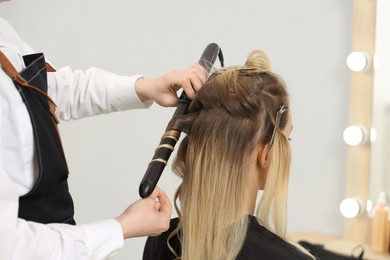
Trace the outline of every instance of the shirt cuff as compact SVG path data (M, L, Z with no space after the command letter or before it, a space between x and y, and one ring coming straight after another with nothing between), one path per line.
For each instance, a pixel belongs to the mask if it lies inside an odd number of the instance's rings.
M94 256L98 259L102 259L109 258L115 255L124 245L123 231L119 223L113 219L109 219L111 220L106 220L83 225L81 227L86 235L87 241L87 247Z
M141 75L135 75L133 76L119 76L114 79L110 81L108 91L108 97L110 105L114 107L117 110L122 111L132 109L146 108L150 107L153 103L153 101L149 101L141 102L135 90L135 83L138 79L144 77Z

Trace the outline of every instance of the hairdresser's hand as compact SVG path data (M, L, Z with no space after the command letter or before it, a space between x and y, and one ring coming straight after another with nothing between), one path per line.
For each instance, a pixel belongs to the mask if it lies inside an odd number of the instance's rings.
M168 229L171 215L171 204L166 194L162 190L157 187L151 195L147 198L138 200L132 204L119 216L116 219L120 224L122 228L124 237L125 238L145 236L155 236L160 234Z
M184 70L177 70L169 72L158 78L152 79L141 78L136 81L135 89L141 101L152 100L162 106L176 106L178 102L177 91L181 88L184 90L188 97L194 98L195 94L203 85L207 81L208 74L204 68L197 63L191 64L191 66Z

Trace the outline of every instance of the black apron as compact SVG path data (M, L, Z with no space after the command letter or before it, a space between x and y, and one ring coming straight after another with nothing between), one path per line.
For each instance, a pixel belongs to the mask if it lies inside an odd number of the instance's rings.
M68 189L68 169L57 127L58 122L54 114L54 107L48 104L55 105L47 95L47 72L45 59L43 54L36 54L28 55L23 57L26 68L19 73L13 67L8 69L10 62L3 62L5 56L0 52L2 59L2 66L5 72L10 75L26 106L29 113L34 135L35 147L35 151L37 155L39 170L38 177L31 191L27 194L19 198L19 210L18 217L26 220L44 223L61 223L76 224L73 218L74 214L73 201Z

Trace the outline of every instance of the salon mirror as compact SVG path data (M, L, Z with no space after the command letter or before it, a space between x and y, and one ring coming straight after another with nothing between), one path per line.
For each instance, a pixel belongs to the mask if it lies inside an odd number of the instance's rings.
M379 194L382 190L386 193L388 202L390 201L390 117L390 33L388 26L390 23L390 2L386 0L377 0L377 10L375 50L376 54L374 58L374 82L373 105L372 126L376 131L377 135L375 140L371 142L371 157L370 176L369 199L376 203Z

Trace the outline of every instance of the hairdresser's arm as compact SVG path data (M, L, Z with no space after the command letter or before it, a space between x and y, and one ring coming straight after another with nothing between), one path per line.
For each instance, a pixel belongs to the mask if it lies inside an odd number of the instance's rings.
M130 76L121 76L96 68L91 68L84 72L80 70L73 71L68 67L63 68L54 73L48 73L49 95L53 98L57 105L57 112L60 118L64 120L76 119L104 113L140 108L146 108L151 105L153 101L163 106L175 106L178 101L176 90L183 88L190 97L194 97L196 91L200 89L207 77L206 71L198 64L194 64L184 70L177 70L169 72L158 78L144 78L140 75Z
M156 235L165 230L168 226L171 212L171 206L165 194L161 190L156 190L151 197L143 200L139 200L129 206L129 208L117 218L88 224L75 226L63 224L42 224L28 221L18 218L18 203L19 199L17 187L13 181L8 177L1 164L2 160L1 153L1 139L0 142L0 207L1 211L0 218L0 259L10 259L14 260L25 259L50 259L63 260L92 259L104 259L116 253L119 249L123 247L123 238L142 236Z
M121 226L114 219L85 225L75 226L61 224L52 224L46 225L28 221L18 218L18 210L19 198L17 185L12 181L2 167L1 146L1 139L0 142L0 207L1 211L0 216L0 259L70 259L95 259L101 259L119 250L123 245L123 238Z
M64 67L53 73L48 73L48 83L49 87L48 92L49 96L54 100L57 106L57 113L62 120L69 120L82 118L100 114L131 109L142 108L148 108L153 102L141 102L136 94L134 86L136 81L142 76L119 76L97 68L91 68L85 71L78 70L72 71L70 67Z

